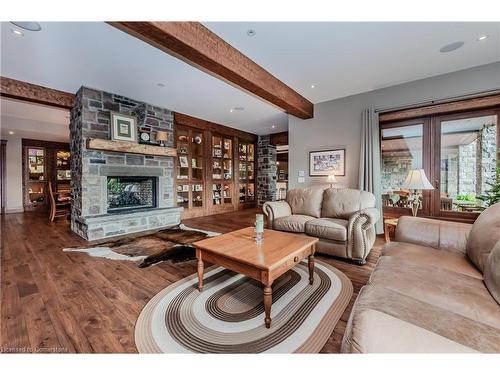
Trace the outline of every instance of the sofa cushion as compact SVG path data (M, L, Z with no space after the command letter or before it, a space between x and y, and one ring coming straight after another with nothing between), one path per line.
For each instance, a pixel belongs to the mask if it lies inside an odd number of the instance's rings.
M401 242L390 242L383 247L382 251L382 255L391 256L411 261L423 265L430 265L459 273L481 279L484 277L479 270L475 267L465 255L444 250L440 250L425 246Z
M467 254L473 263L483 272L484 263L488 255L495 245L500 239L500 203L496 203L481 213L474 223L468 238L467 245Z
M350 216L361 209L375 207L375 196L370 192L353 189L345 189L329 188L324 191L322 208L320 217L339 218L348 220Z
M367 309L357 314L355 327L353 327L353 336L356 337L356 342L353 346L353 351L360 353L471 353L478 352L473 349L442 336L429 330L379 311L371 309Z
M324 238L336 241L347 241L347 228L349 221L341 219L323 218L319 218L307 222L305 226L305 230L306 234L310 235L315 237Z
M297 215L306 215L314 217L319 218L321 214L321 208L323 197L323 188L296 188L298 189L293 189L287 192L286 202L291 206L292 214Z
M294 215L296 214L288 216L282 217L274 220L273 229L278 230L290 232L305 233L305 224L309 221L315 218L310 216L304 215Z
M433 333L476 351L496 353L500 351L500 330L448 310L419 300L407 295L386 288L374 283L362 288L353 308L352 314L347 325L342 347L342 352L378 352L387 351L391 340L397 340L398 345L405 346L406 352L417 352L421 350L421 345L427 342L429 346L427 352L448 352L461 351L461 348L439 339L429 341L432 337L419 336L421 331L414 331L419 337L408 335L401 337L404 332L393 335L393 329L386 333L379 330L369 329L367 317L364 312L368 310L375 310ZM376 317L371 316L370 320ZM381 316L376 316L377 320Z
M425 266L411 261L390 256L382 256L370 278L370 282L378 286L393 290L418 300L441 308L493 327L500 330L500 308L488 291L482 280L444 269L429 265Z
M490 253L485 263L484 268L484 282L486 286L499 305L500 305L500 241L498 241L493 249Z

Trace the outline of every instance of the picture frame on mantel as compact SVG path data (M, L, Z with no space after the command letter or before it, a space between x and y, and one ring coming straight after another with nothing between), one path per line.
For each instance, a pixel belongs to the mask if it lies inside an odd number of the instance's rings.
M331 149L333 150L310 151L309 154L309 177L322 177L330 175L341 176L345 176L345 161L346 149Z
M111 112L111 139L119 141L126 141L136 143L138 142L137 131L136 118L132 116L125 115L115 112Z

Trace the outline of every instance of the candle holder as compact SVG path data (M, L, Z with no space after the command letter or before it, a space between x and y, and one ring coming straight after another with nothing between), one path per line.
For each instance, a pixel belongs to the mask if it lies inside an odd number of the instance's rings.
M263 243L264 223L264 218L263 214L256 214L255 227L255 239L256 243L260 245L261 244Z

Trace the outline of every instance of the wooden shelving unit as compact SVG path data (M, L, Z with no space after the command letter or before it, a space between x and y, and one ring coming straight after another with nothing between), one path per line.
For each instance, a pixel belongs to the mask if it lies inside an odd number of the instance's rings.
M196 129L180 126L178 126L175 133L177 155L175 171L176 175L176 197L177 205L184 208L185 212L192 216L203 216L206 204L205 191L205 160L204 156L205 152L205 136L203 132Z
M23 206L26 211L37 210L47 210L49 203L49 194L48 183L51 182L54 193L69 194L71 177L69 144L65 143L23 139L23 159L22 163L23 167Z
M253 143L244 142L240 141L238 145L238 198L240 206L246 207L255 204L255 144Z
M242 207L238 200L238 194L240 183L238 177L239 143L244 143L255 152L256 136L248 133L184 115L177 114L175 124L175 135L176 149L178 156L176 163L176 178L177 204L184 208L183 218L187 218L234 211ZM202 143L196 152L197 160L193 163L193 147L197 136L202 139ZM255 171L254 156L249 160L245 160L245 168ZM250 207L256 203L250 194L245 200L244 207ZM195 206L193 199L193 194L202 197L202 206ZM254 185L254 176L249 183Z

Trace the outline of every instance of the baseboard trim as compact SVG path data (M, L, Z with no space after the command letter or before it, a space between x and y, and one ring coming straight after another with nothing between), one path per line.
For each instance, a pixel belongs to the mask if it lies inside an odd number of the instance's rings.
M5 208L5 209L4 213L7 214L22 213L24 212L24 208L22 207L15 207L13 208Z

